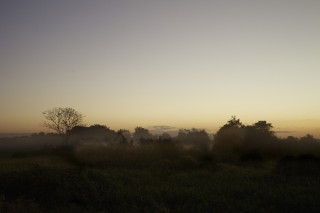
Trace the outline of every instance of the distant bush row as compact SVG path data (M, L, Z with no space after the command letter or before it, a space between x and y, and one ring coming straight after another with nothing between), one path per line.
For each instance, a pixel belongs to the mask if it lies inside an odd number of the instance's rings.
M0 139L0 150L2 153L25 150L36 150L65 145L117 145L127 145L140 147L145 145L168 144L173 144L186 149L195 149L205 151L212 151L217 158L226 159L230 159L249 158L255 156L275 156L309 154L316 155L320 155L320 140L315 138L311 134L300 138L290 136L284 139L278 138L272 130L273 125L265 121L259 121L251 125L245 125L234 116L218 130L213 139L210 138L208 133L202 129L180 129L177 135L173 136L165 132L157 135L151 133L148 129L141 127L137 127L132 134L129 130L122 129L115 131L103 125L96 124L88 127L84 126L75 126L69 130L65 134L43 133L37 133L30 136L11 138L4 138Z

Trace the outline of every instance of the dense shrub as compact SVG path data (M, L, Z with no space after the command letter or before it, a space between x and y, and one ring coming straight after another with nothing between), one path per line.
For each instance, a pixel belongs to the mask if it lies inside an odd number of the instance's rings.
M301 155L297 157L289 156L287 156L279 160L279 161L274 170L276 174L279 174L291 176L298 176L302 175L305 176L320 175L320 159L312 155Z

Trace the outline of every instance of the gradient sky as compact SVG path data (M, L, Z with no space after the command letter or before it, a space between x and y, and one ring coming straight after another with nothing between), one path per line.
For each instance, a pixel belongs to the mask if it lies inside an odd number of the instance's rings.
M299 136L310 133L320 138L320 0L141 0L1 0L0 8L0 132L35 132L45 130L40 124L43 120L42 112L55 106L72 107L85 115L85 123L89 125L97 123L106 125L114 129L125 128L132 130L136 126L166 125L181 128L204 128L213 133L234 115L248 125L259 120L266 120L274 125L280 136L289 134Z

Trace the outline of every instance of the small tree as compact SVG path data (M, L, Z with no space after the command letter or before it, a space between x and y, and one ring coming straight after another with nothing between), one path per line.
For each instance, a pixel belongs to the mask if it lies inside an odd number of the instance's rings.
M210 139L208 134L204 129L200 129L192 128L191 130L189 129L180 129L177 137L177 141L181 144L189 146L203 150L207 150L209 148L210 144Z
M43 114L46 120L43 124L43 126L55 131L59 134L65 134L73 128L73 127L81 125L81 124L83 120L83 115L72 108L67 108L57 107L52 109L44 111Z
M153 136L152 135L149 131L149 130L142 127L136 127L134 132L133 134L133 138L135 142L140 143L150 142L150 140L151 140Z
M238 153L240 148L243 146L245 137L245 127L240 120L241 119L238 119L234 116L232 116L230 120L223 126L219 129L214 139L214 142L213 147L218 157L218 158L232 160L238 158Z

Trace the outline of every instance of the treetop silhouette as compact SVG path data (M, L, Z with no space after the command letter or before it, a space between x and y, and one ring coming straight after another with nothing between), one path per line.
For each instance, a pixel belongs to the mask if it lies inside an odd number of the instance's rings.
M66 108L60 107L56 107L54 108L49 110L43 111L43 115L46 120L43 124L43 126L55 131L59 134L65 134L73 128L73 127L81 125L83 120L83 115L74 109L73 108L65 107Z

